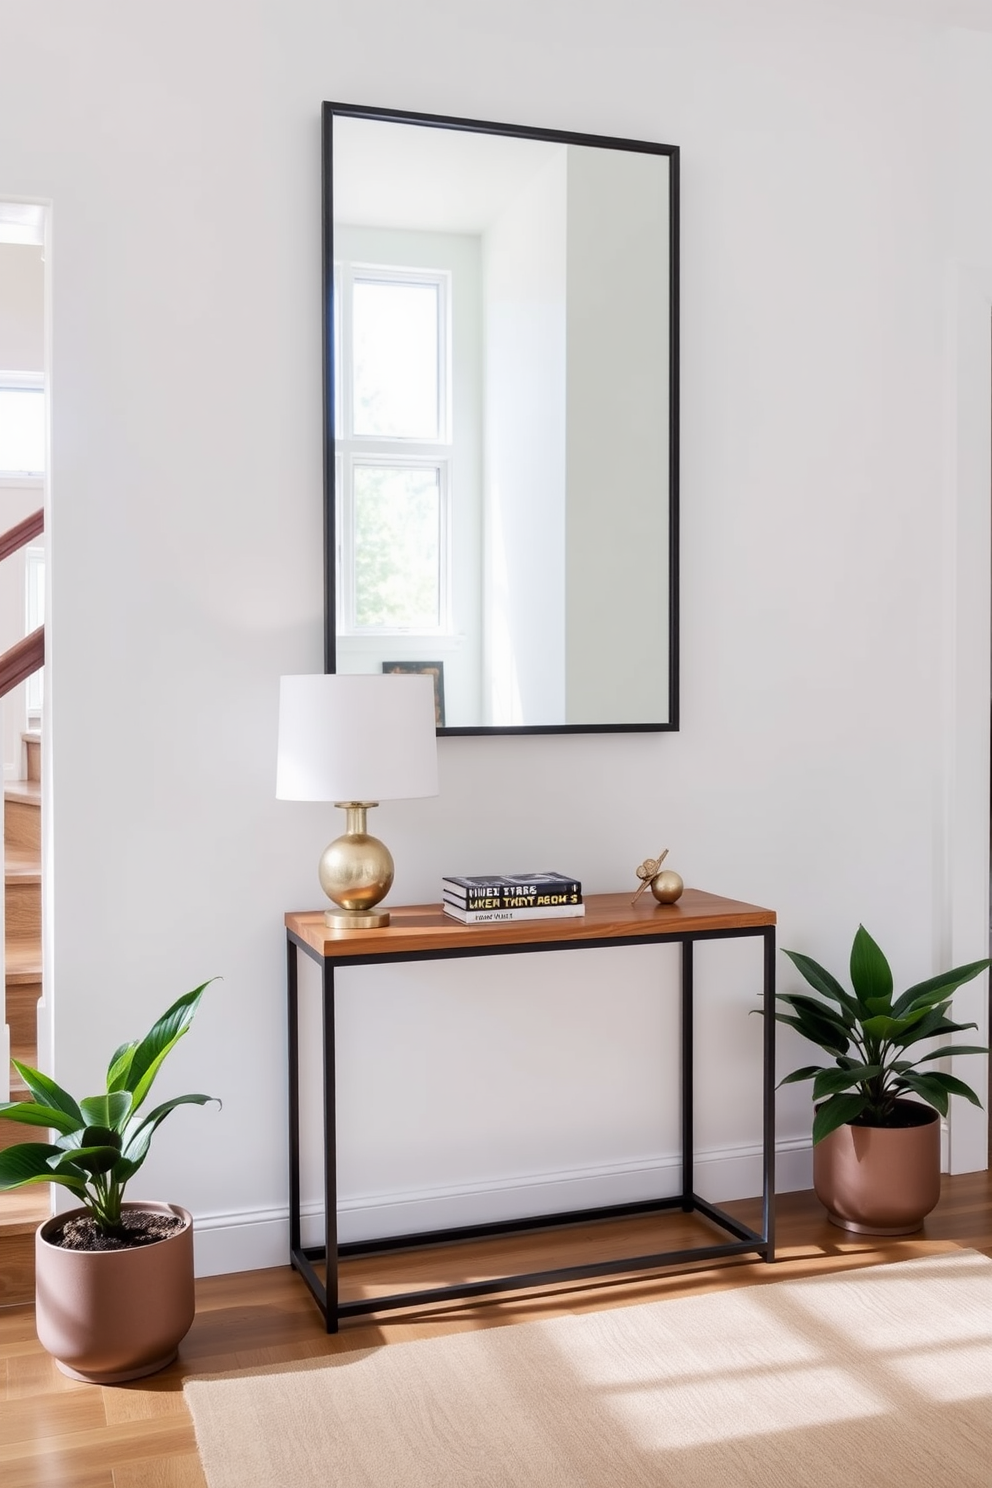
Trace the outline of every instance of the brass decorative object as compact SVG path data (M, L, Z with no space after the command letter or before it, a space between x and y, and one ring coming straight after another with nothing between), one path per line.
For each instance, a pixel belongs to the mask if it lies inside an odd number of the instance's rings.
M337 802L346 812L346 832L328 845L319 860L318 877L325 894L340 908L324 911L325 922L329 928L347 929L381 928L389 923L389 911L377 911L373 908L384 898L393 882L395 861L383 841L367 832L367 810L378 802Z
M684 884L681 876L671 870L662 871L661 866L668 854L667 847L658 857L645 859L635 870L641 883L630 904L635 904L642 893L649 888L658 903L669 904L676 902L683 892Z
M666 870L654 876L651 882L651 890L654 897L660 904L671 904L677 901L683 893L684 883L680 875L671 870Z

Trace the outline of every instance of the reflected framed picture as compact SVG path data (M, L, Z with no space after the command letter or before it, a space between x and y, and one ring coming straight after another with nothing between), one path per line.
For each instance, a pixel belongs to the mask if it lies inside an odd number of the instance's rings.
M433 678L435 707L436 727L445 727L443 662L436 661L403 660L393 661L382 660L381 667L383 673L427 675Z

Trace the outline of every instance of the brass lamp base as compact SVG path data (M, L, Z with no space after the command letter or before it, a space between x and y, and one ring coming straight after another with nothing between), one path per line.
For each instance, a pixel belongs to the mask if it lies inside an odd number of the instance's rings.
M380 928L389 924L390 916L389 911L367 912L339 909L339 910L324 910L324 919L326 927L334 929L365 929Z
M346 832L326 848L319 863L318 874L322 889L337 907L324 912L325 923L331 929L368 929L381 928L389 924L389 912L375 908L388 892L393 882L394 866L392 856L383 842L366 832L366 812L377 802L336 802L346 813Z

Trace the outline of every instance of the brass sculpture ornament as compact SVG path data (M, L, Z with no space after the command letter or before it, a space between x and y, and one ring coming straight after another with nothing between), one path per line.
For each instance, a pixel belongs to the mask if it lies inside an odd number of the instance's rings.
M684 886L682 878L670 869L662 871L661 866L670 849L666 849L656 858L648 858L637 867L636 873L641 882L631 902L635 904L642 893L649 887L655 899L662 904L670 904L676 902L683 892Z

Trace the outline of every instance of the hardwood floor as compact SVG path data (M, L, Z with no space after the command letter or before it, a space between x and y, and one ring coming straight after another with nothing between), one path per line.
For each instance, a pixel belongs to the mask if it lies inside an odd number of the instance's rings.
M704 1268L526 1294L504 1294L491 1302L357 1320L330 1338L302 1282L288 1267L207 1279L198 1283L198 1313L176 1364L150 1379L119 1387L86 1386L63 1377L36 1341L30 1306L0 1308L0 1480L6 1488L205 1488L190 1421L183 1402L182 1383L185 1376L272 1364L480 1327L502 1326L566 1314L867 1266L960 1248L974 1248L992 1256L992 1177L984 1173L945 1178L941 1202L919 1235L898 1240L859 1236L831 1227L811 1193L783 1195L777 1203L778 1261L770 1267L759 1261L735 1260ZM577 1262L588 1255L638 1254L646 1230L660 1221L641 1220L491 1243L349 1263L345 1273L348 1295L373 1294L384 1285L409 1284L496 1271ZM702 1232L697 1219L674 1214L664 1219L666 1245ZM751 1224L757 1220L755 1203L727 1205Z

